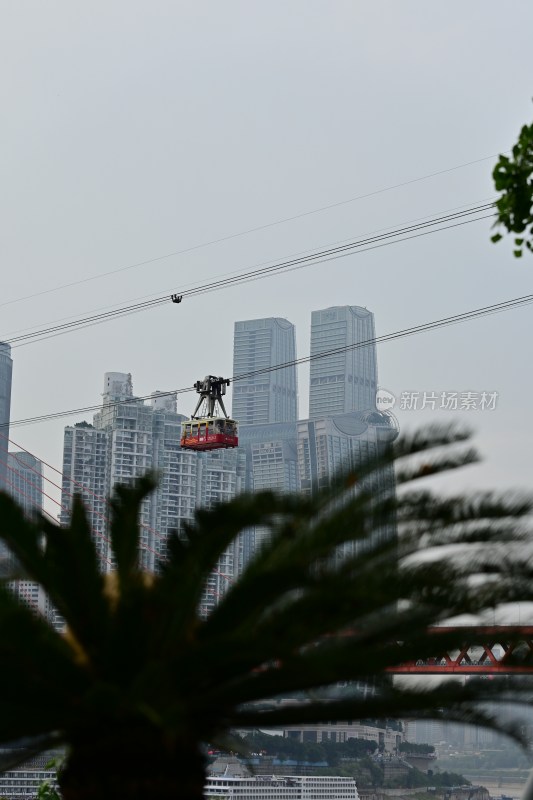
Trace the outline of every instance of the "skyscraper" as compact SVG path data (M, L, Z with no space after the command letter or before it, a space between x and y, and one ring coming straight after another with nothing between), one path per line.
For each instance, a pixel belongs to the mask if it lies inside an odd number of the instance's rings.
M296 356L295 333L294 325L287 320L280 318L267 318L235 322L234 329L234 344L233 375L238 376L253 373L234 382L232 416L242 425L251 425L278 422L295 422L298 414L296 369L295 365L261 374L261 370L271 368L294 360Z
M282 491L295 491L297 483L296 440L296 422L298 413L296 368L294 364L282 369L260 373L280 364L294 361L296 357L295 330L293 323L281 318L266 318L236 322L234 328L234 353L233 372L234 376L251 374L247 377L234 381L232 415L239 423L239 448L245 455L245 489L251 491L272 488ZM246 531L242 537L242 564L246 562L265 539L266 530L255 528Z
M107 503L108 481L107 452L107 436L105 432L97 429L86 421L65 428L64 433L62 490L60 520L60 524L68 524L71 506L74 494L80 494L85 504L87 517L93 533L93 538L102 566L107 564L109 543L108 532L108 507Z
M231 498L240 491L243 483L239 469L239 452L230 450L199 454L180 448L181 424L185 417L176 412L176 393L154 392L149 404L134 396L131 375L124 373L106 373L104 377L103 406L95 415L92 424L84 422L65 428L64 439L62 502L61 523L68 523L73 493L82 493L103 570L113 569L113 562L109 542L109 499L116 485L129 485L149 471L155 471L158 477L158 487L144 502L140 517L141 564L148 570L155 570L166 554L166 543L170 533L181 528L186 520L191 520L197 507L210 507ZM201 605L204 613L208 613L228 587L238 568L238 544L232 544L223 555L208 583Z
M7 477L8 448L11 395L12 369L11 349L8 343L0 342L0 490L4 490L8 488Z
M377 364L375 342L374 315L366 309L356 306L341 306L313 311L311 323L311 341L310 396L309 419L298 423L298 459L300 488L305 494L327 486L335 474L342 470L355 468L369 459L377 458L398 436L397 424L393 416L376 410ZM395 490L394 472L391 466L383 466L366 480L365 488L379 495L392 495ZM395 522L391 519L376 533L382 541L396 536ZM345 542L337 551L337 558L347 558L357 552L358 542Z
M377 366L375 345L374 315L366 309L356 306L339 306L312 312L310 353L312 358L310 369L310 395L309 418L313 419L356 411L374 410L377 385ZM368 341L368 345L351 347ZM315 357L322 353L330 353L320 358Z
M112 568L112 560L109 545L109 513L108 500L116 485L129 485L149 471L155 470L161 473L158 489L144 502L140 517L143 566L153 570L159 558L164 556L166 539L170 530L178 528L182 519L191 517L196 501L196 488L190 478L195 469L194 456L180 449L181 421L186 418L176 412L176 395L155 392L149 405L133 395L131 374L111 372L104 375L103 407L94 416L93 425L85 422L65 428L64 441L62 504L65 510L61 513L61 522L67 522L73 493L81 493L85 502L96 545L103 567Z

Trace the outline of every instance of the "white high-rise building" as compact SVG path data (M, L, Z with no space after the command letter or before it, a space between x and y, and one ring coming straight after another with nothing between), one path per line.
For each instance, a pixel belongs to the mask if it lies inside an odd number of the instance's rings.
M66 428L64 436L63 482L61 523L68 521L74 493L82 494L103 570L113 569L113 559L109 539L109 499L116 485L129 485L148 472L154 472L158 480L157 489L144 502L140 518L142 563L147 570L156 570L166 553L166 543L170 533L181 528L185 520L192 520L196 507L211 507L232 497L241 490L242 482L239 470L239 454L234 450L200 454L180 448L181 424L185 417L177 413L175 393L154 391L149 404L134 396L130 373L105 373L102 409L95 414L92 425L85 422ZM223 555L206 589L202 607L207 614L227 588L237 572L239 545L232 545Z
M148 472L156 471L161 479L158 488L143 504L140 521L143 565L146 569L154 570L160 557L164 557L166 540L170 531L179 527L181 521L192 516L197 498L191 487L183 480L183 492L180 478L191 479L195 472L194 455L181 450L179 445L183 416L176 412L176 394L155 392L149 405L134 396L130 374L113 372L104 374L103 408L94 415L93 424L83 423L67 427L64 436L63 482L61 522L68 520L73 494L82 494L103 568L109 569L113 566L109 540L109 499L116 485L129 485Z
M108 440L105 432L86 422L82 422L65 428L64 437L62 490L60 520L61 524L67 524L74 495L80 495L83 499L89 523L93 532L93 537L102 567L109 563L108 544L108 505L107 501L109 484L108 461Z
M218 504L229 501L244 489L243 460L237 449L229 449L197 454L198 473L197 478L197 504L202 507L213 508ZM238 575L243 562L243 538L241 535L226 548L209 578L201 605L202 614L208 615Z
M366 309L356 306L339 306L312 312L310 353L312 357L310 368L310 387L309 418L313 419L356 411L374 410L377 385L377 363L375 345L374 315Z

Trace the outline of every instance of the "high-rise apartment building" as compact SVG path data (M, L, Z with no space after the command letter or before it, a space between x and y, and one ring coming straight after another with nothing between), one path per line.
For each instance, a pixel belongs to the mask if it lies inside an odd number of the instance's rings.
M186 418L176 412L176 395L156 392L148 404L134 396L131 375L123 373L106 373L104 377L103 407L94 416L93 425L84 422L65 428L64 443L62 504L66 510L61 513L61 522L67 522L73 494L78 493L83 497L102 564L106 568L112 568L112 555L109 544L109 511L108 500L116 485L129 485L149 471L160 472L160 483L157 490L144 502L140 517L143 566L153 570L159 558L164 556L168 533L179 526L181 520L192 516L196 499L190 486L183 482L185 499L182 495L181 475L190 483L195 468L193 455L182 451L179 446L182 420Z
M177 413L175 393L154 392L148 404L134 396L131 375L123 373L105 373L102 409L94 415L93 424L81 423L66 428L64 436L63 481L61 523L68 522L73 494L77 492L83 497L103 569L113 569L113 559L109 543L109 499L116 485L129 485L149 471L155 472L158 478L158 487L144 502L140 518L142 563L147 570L154 570L166 554L166 543L170 533L181 528L185 520L192 520L196 507L210 507L231 498L240 491L243 482L239 469L239 455L235 450L200 454L180 448L181 424L185 417ZM232 546L223 555L202 599L202 607L207 613L225 591L236 573L239 561L238 545Z
M235 322L234 341L233 376L244 376L234 381L232 415L242 425L251 425L278 422L296 422L298 413L296 368L294 364L285 368L263 373L261 371L282 364L294 361L296 357L295 330L294 325L287 320L279 318L260 319Z
M310 353L312 358L310 368L310 386L309 419L315 419L355 411L363 411L374 409L377 386L377 365L375 345L374 315L366 309L356 306L339 306L312 312Z
M109 510L107 500L108 484L107 437L104 431L98 430L91 424L83 422L65 428L64 434L62 487L60 523L67 524L74 495L80 495L84 503L88 520L93 532L93 539L103 568L108 562L108 514Z
M10 410L11 400L12 368L11 349L8 343L0 342L0 490L6 490L9 486L7 479Z
M244 489L244 465L242 456L237 449L224 449L196 455L197 459L197 506L212 508L218 504L229 501ZM238 575L243 563L244 537L241 535L229 545L219 558L216 568L212 571L208 579L201 602L201 612L206 616L210 613Z
M356 306L342 306L313 311L311 323L311 350L309 420L298 422L298 459L300 490L308 493L328 485L334 475L340 471L355 468L366 460L378 457L398 435L397 423L392 415L376 411L377 369L374 317L367 309ZM385 465L366 480L366 488L376 494L391 494L396 490L393 468ZM358 543L354 541L345 543L338 551L339 559L356 554ZM395 524L392 520L376 533L384 541L395 536Z

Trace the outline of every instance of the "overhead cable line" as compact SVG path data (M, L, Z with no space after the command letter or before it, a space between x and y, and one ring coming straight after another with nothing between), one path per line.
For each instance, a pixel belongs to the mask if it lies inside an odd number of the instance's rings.
M491 202L448 214L415 224L396 229L387 233L383 233L320 250L305 255L240 273L233 276L212 281L177 293L183 297L190 297L248 282L354 254L425 235L490 217L493 213L483 214L494 208ZM15 347L88 327L120 317L135 313L169 303L169 294L139 303L122 306L112 310L26 333L10 338L3 338L5 342Z
M423 216L398 222L395 226L385 226L365 232L361 237L367 237L389 232L395 227L405 226L428 221L435 217L470 208L476 205L496 200L493 196L437 211ZM36 331L42 328L66 321L77 320L82 316L115 309L117 304L109 304L88 309L85 311L31 325L6 332L3 339L9 338L21 333ZM350 237L330 242L326 245L321 245L292 252L282 258L284 260L310 254L322 249L344 244L350 241L354 238ZM139 301L157 298L162 296L169 297L175 290L176 282L170 287L131 298L128 303L135 303ZM260 267L268 266L281 260L281 256L256 262L248 267L250 271ZM228 272L218 273L214 277L219 279L240 274L241 270L235 269ZM188 289L197 285L197 281L192 281L184 284L180 284L182 293Z
M50 496L33 484L19 472L2 460L2 464L7 467L7 471L12 473L17 476L18 479L25 483L28 483L30 488L41 493L41 494L49 499L49 500L62 508L61 504L54 498ZM5 476L4 481L12 490L11 494L14 496L18 495L22 497L30 503L32 503L34 499L31 495L26 492L18 485ZM56 521L51 514L45 511L42 512L48 516L50 520L54 522Z
M533 294L526 295L439 319L368 339L358 343L342 346L272 366L236 375L230 379L235 383L242 380L328 357L332 355L423 333L525 306L533 303ZM9 426L20 426L100 410L101 404L34 416L9 422ZM153 394L107 403L106 407L117 407L152 399ZM159 392L157 396L173 396L194 391L194 386L163 392ZM9 427L7 422L0 427Z
M347 205L360 200L368 198L442 175L489 160L498 158L500 154L496 154L460 164L366 193L267 223L179 250L131 264L64 284L0 303L0 307L17 303L64 289L94 281L140 267L152 264L180 255L192 252L283 224Z

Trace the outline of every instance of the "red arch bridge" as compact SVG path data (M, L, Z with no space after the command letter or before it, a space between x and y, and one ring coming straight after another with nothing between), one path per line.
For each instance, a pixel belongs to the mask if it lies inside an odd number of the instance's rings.
M465 635L460 649L438 651L438 634L458 634L462 628L440 627L433 629L436 640L436 657L421 659L391 668L389 671L395 674L430 675L440 674L479 675L495 674L508 675L512 674L533 675L533 626L495 626L475 627L476 637L469 640L469 634L473 629L465 628Z

